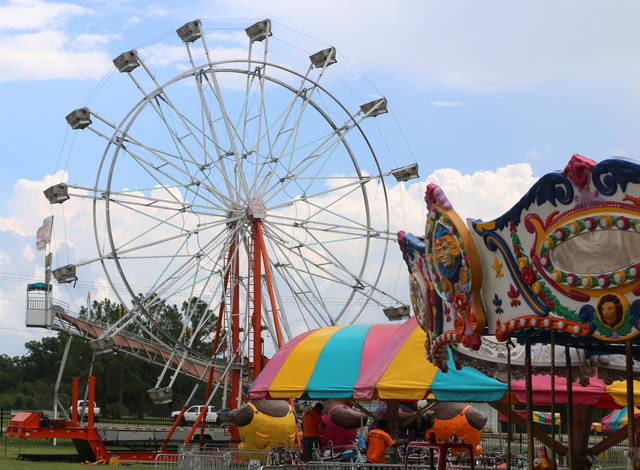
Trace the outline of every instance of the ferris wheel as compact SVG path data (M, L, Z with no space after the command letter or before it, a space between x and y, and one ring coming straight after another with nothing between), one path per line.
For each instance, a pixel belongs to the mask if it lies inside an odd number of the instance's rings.
M113 347L117 334L134 324L150 341L167 346L171 353L150 395L159 403L171 400L171 387L185 360L203 353L196 348L204 333L212 345L210 374L216 366L232 383L232 398L238 396L242 371L249 371L249 379L260 372L265 351L278 348L302 330L357 322L371 304L385 310L388 316L407 314L408 306L380 287L389 241L395 238L389 227L389 204L384 179L392 175L400 182L417 176L417 164L385 172L365 131L368 121L386 117L387 101L381 96L353 107L332 94L330 68L339 66L335 47L330 47L311 54L305 71L270 61L271 21L266 19L246 28L247 51L244 57L228 58L209 42L201 20L189 22L176 31L184 49L184 66L178 75L160 79L145 58L144 50L123 52L113 62L118 72L127 77L138 96L122 119L114 120L87 106L73 111L66 118L72 129L92 133L105 144L94 181L84 185L60 183L44 192L52 205L76 197L92 203L96 256L57 268L52 273L59 283L75 282L85 266L98 263L126 311L91 344L96 351ZM158 317L161 305L182 304L179 334L167 332Z

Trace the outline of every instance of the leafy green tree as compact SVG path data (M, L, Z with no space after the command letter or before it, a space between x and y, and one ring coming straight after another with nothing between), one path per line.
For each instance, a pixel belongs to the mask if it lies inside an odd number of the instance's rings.
M143 362L123 352L95 354L83 339L73 338L71 345L59 393L65 407L70 406L71 376L81 377L80 399L84 397L86 380L90 370L96 377L96 401L106 413L114 416L133 415L168 416L171 410L180 407L193 387L194 381L182 376L174 384L174 404L154 405L145 393L155 382L161 371L161 367ZM19 358L0 355L0 409L53 409L53 390L68 337L60 332L57 336L26 342L27 353ZM127 326L127 332L149 337L145 329L155 334L178 339L181 335L183 322L188 326L181 340L185 345L194 334L194 349L205 355L211 354L212 340L215 329L214 316L204 301L193 298L179 306L157 301L150 309L150 316L142 321L142 325L133 323ZM82 308L79 316L111 325L125 312L123 306L108 299L92 302L89 308ZM203 328L197 330L196 326L204 315L208 320Z

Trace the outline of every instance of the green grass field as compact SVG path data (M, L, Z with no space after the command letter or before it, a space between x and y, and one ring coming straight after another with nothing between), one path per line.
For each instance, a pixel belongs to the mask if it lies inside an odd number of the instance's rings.
M0 438L0 469L5 470L25 470L29 469L38 470L64 470L88 468L81 463L53 462L40 462L25 460L18 460L17 455L21 453L34 454L75 454L76 450L70 440L60 439L57 442L57 446L52 446L51 440L43 439L22 439L9 437L4 437ZM154 466L146 465L134 465L125 467L128 469L135 470L145 469L150 470Z
M28 469L43 470L52 470L72 468L80 468L81 464L77 463L51 462L36 462L16 459L19 453L47 454L75 454L75 449L70 440L58 440L58 445L54 447L48 439L22 439L7 437L1 437L0 444L0 467L4 470L24 470Z

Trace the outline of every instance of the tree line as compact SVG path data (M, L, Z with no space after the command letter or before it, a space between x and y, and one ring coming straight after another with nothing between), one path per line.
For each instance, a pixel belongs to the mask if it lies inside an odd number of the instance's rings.
M86 378L91 370L96 379L96 401L104 415L115 417L128 416L168 416L171 410L179 409L190 393L195 382L191 379L181 375L174 384L174 403L164 405L154 405L145 392L154 385L163 368L142 361L122 352L94 354L86 341L76 337L72 339L59 391L60 400L66 409L70 407L71 379L75 375L81 378L80 396L81 400L85 392ZM52 410L54 387L68 338L67 334L60 332L55 336L25 342L26 354L13 357L4 354L0 355L0 409L11 410ZM215 318L205 302L193 297L179 306L159 301L153 304L140 322L127 325L126 330L142 337L158 336L169 342L171 338L179 338L183 330L183 325L187 325L182 339L184 343L195 334L194 349L210 357L215 329ZM105 298L81 309L78 316L112 325L125 311L123 306ZM197 326L204 317L205 326L199 330ZM196 400L202 400L203 391Z

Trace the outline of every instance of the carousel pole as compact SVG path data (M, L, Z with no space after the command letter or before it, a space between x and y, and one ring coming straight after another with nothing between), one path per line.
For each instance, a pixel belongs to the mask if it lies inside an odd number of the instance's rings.
M573 380L572 375L572 366L569 346L565 346L565 362L567 370L566 382L567 398L566 404L567 408L568 432L568 450L567 454L568 460L568 468L573 470L574 464L573 434L574 430L573 415L573 391L572 384Z
M630 468L634 468L633 465L635 457L635 411L634 388L633 365L633 348L631 340L626 340L626 378L627 386L626 390L627 394L627 412L629 456L631 464Z
M507 350L507 383L508 405L509 411L511 411L512 407L511 380L512 379L511 362L511 355L510 340L508 340L506 344ZM509 412L507 416L507 470L511 470L511 445L513 436L512 432L511 413Z
M556 442L555 423L555 405L556 403L555 396L555 333L553 330L550 333L551 357L551 436L553 441ZM552 469L555 470L556 468L556 453L555 446L551 446L551 451Z
M526 390L526 402L527 424L527 453L528 469L533 470L533 464L535 452L534 446L533 425L533 411L532 388L531 348L531 344L529 340L525 344L525 368Z

